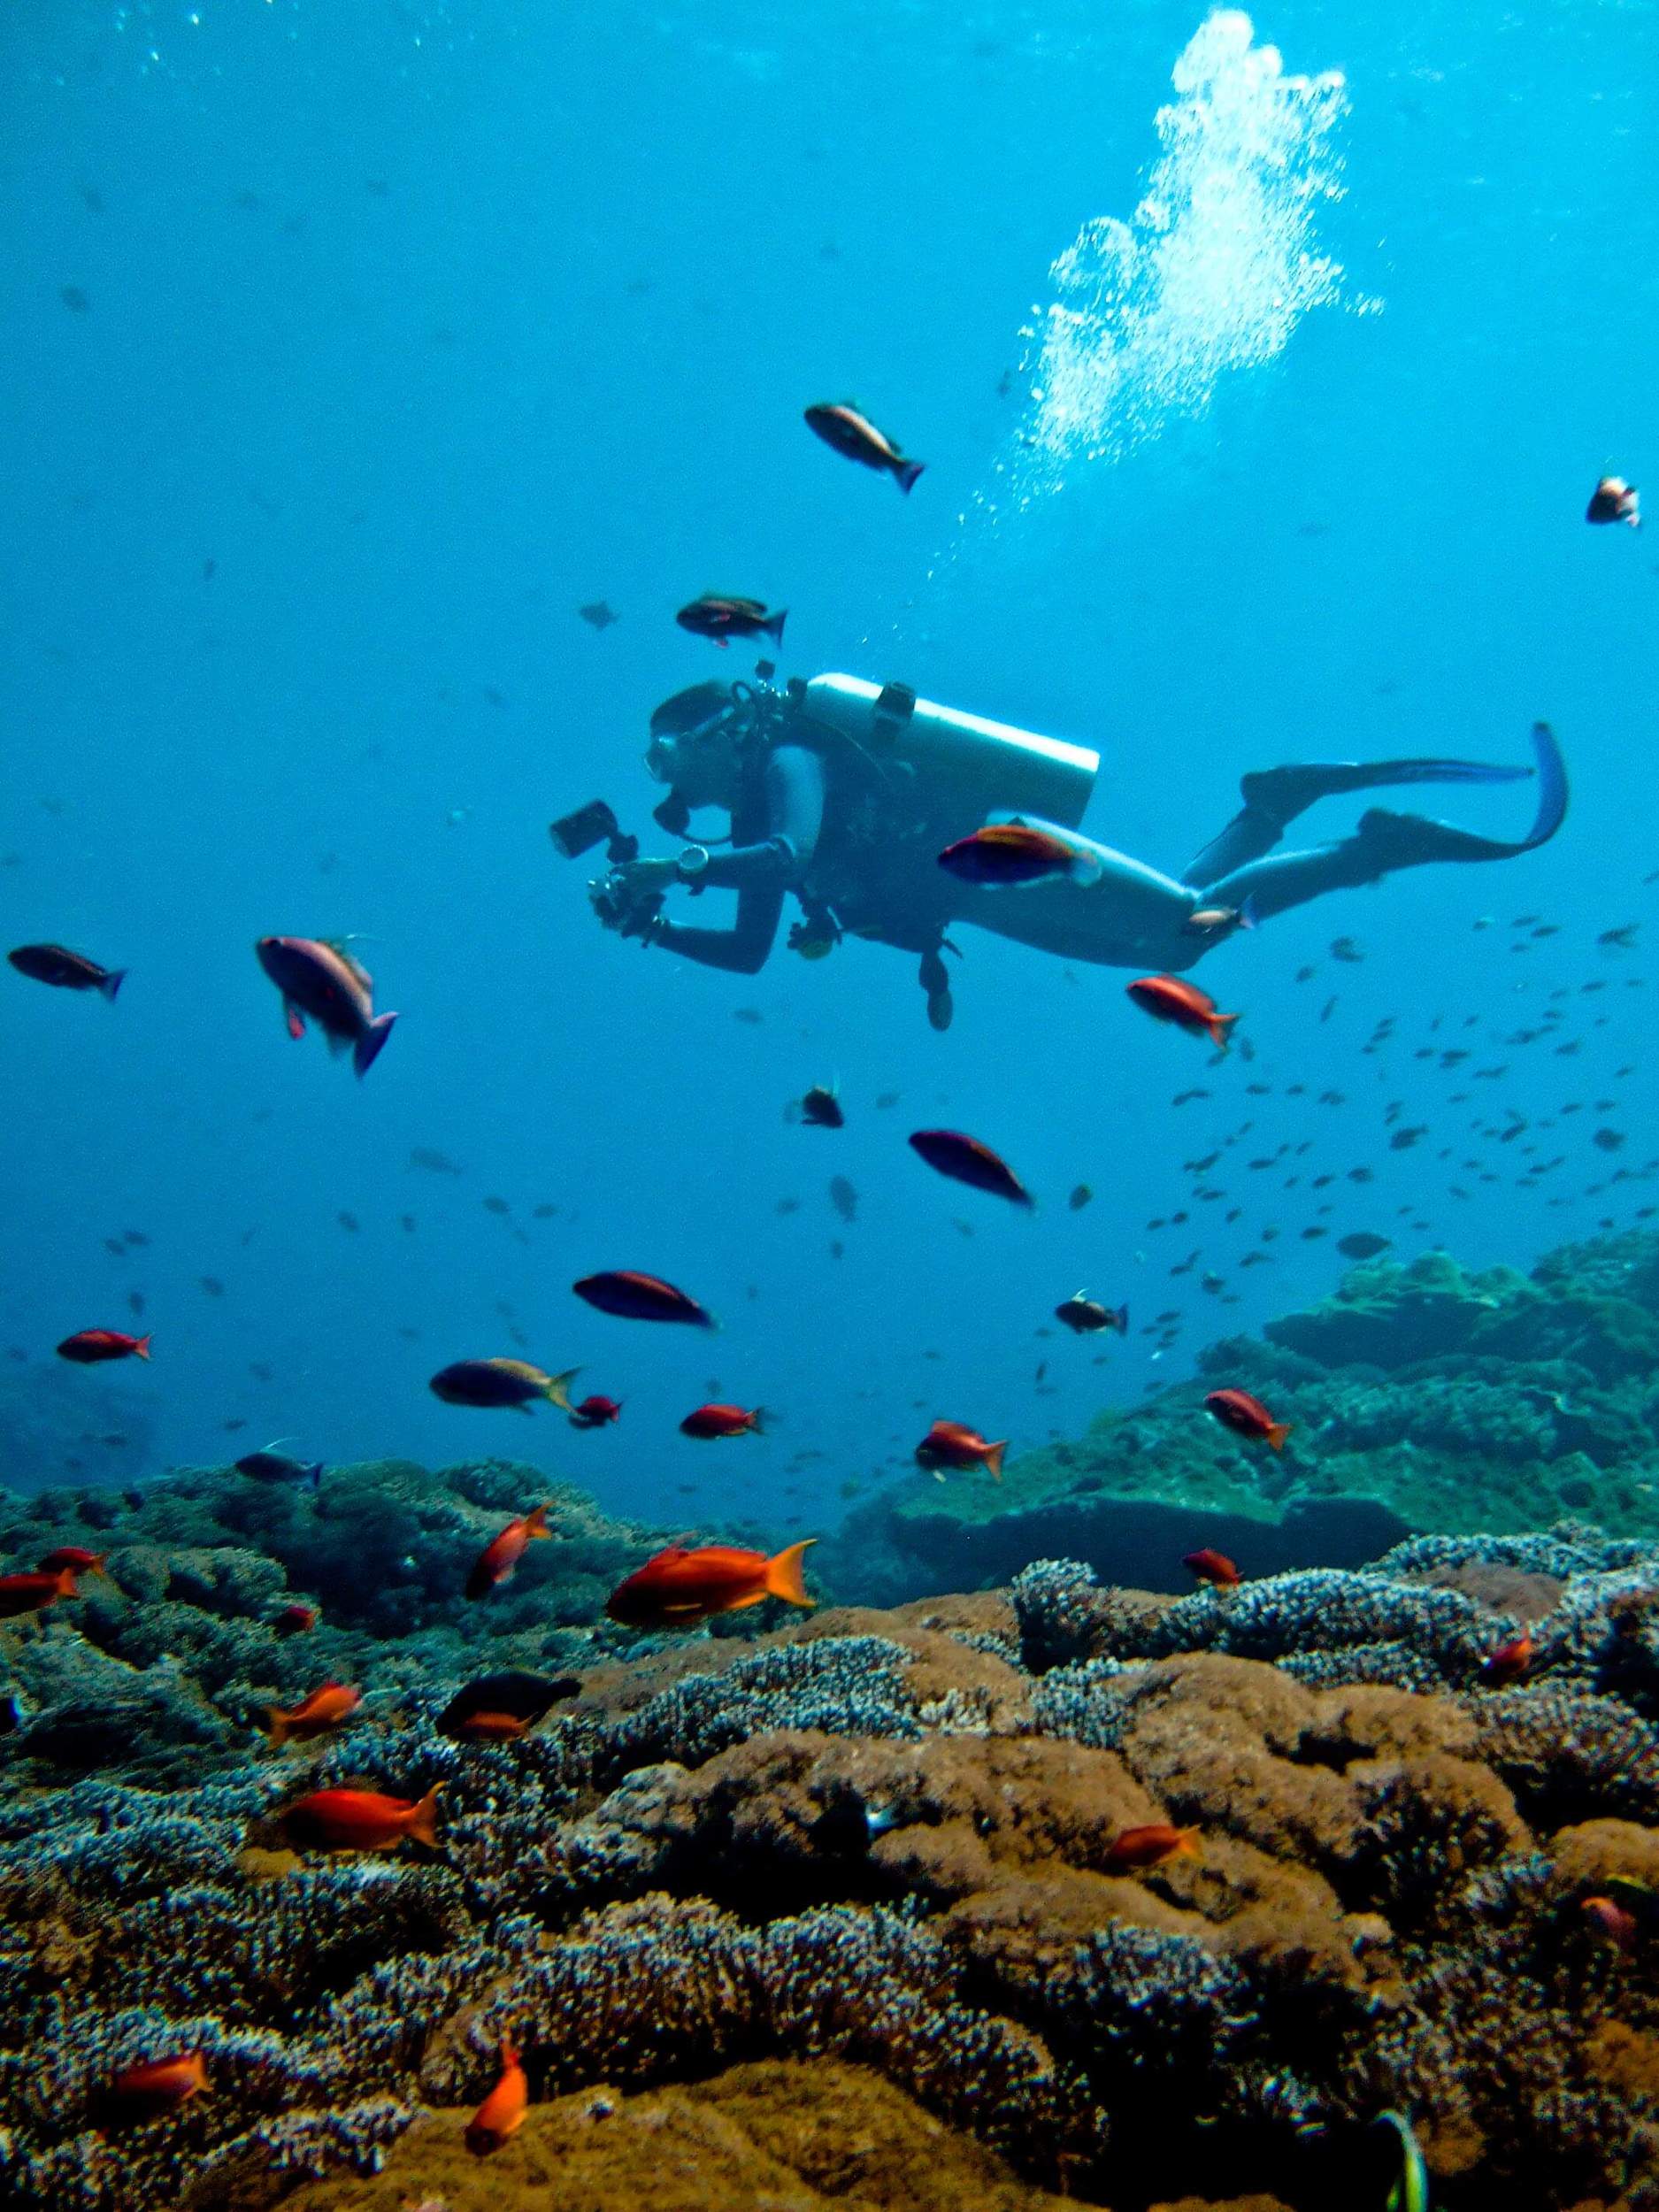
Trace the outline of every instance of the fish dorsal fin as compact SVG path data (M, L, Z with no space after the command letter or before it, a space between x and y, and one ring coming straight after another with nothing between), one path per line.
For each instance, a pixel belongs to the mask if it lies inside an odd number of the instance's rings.
M338 957L365 992L372 991L373 979L363 963L350 949L357 940L355 933L342 936L323 941Z

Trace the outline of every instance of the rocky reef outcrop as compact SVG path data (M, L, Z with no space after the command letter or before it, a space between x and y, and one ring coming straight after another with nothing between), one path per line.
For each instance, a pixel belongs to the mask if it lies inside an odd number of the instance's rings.
M1421 1539L1370 1570L1292 1573L1175 1601L1104 1586L1080 1562L1038 1562L1009 1589L877 1612L838 1608L761 1635L590 1642L575 1694L517 1742L457 1743L436 1725L466 1648L452 1625L416 1626L363 1670L368 1716L337 1739L155 1772L116 1756L56 1787L19 1751L0 1798L0 2195L21 2212L248 2212L296 2193L302 2207L560 2202L597 2208L641 2194L680 2208L845 2198L931 2209L949 2175L962 2200L1033 2208L1048 2191L1132 2212L1169 2204L1294 2208L1382 2202L1399 2148L1378 2116L1409 2115L1445 2208L1653 2212L1659 2207L1659 1548L1570 1526L1544 1536ZM436 1845L325 1855L290 1849L272 1820L299 1791L353 1785L440 1801ZM211 2089L160 2117L111 2119L105 2093L121 2067L199 2051ZM534 2104L526 2125L485 2161L465 2152L463 2120L495 2080L503 2039L521 2053ZM0 1636L9 1668L119 1664L61 1608ZM1114 1842L1156 1824L1189 1832L1165 1863L1125 1871ZM221 1709L196 1651L171 1651L180 1692ZM1531 1665L1499 1686L1489 1661L1530 1624Z
M977 1473L891 1488L852 1513L821 1561L838 1588L871 1603L895 1604L945 1582L964 1588L999 1583L1045 1552L1087 1559L1108 1580L1172 1588L1186 1552L1214 1546L1257 1575L1310 1565L1359 1565L1414 1532L1518 1532L1578 1517L1617 1533L1659 1534L1659 1235L1642 1231L1559 1248L1525 1276L1505 1267L1471 1273L1441 1253L1402 1266L1382 1259L1354 1268L1329 1301L1268 1324L1263 1336L1223 1339L1199 1355L1196 1375L1130 1409L1103 1413L1080 1439L1010 1456L1001 1486ZM1284 1452L1277 1455L1215 1424L1202 1410L1206 1391L1241 1386L1294 1425Z

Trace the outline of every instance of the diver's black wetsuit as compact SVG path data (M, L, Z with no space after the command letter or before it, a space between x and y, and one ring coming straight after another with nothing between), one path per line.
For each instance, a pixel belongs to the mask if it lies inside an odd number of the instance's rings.
M1289 823L1323 796L1403 783L1509 781L1532 771L1443 759L1309 764L1245 776L1242 809L1177 879L1071 831L1066 836L1099 863L1099 874L1087 885L1062 877L1014 890L960 885L902 844L849 850L839 816L851 803L836 771L817 749L785 741L745 755L730 849L712 854L697 883L739 892L735 926L718 931L656 919L649 940L704 964L746 975L758 972L770 955L787 892L814 896L814 864L855 883L858 913L842 915L849 928L923 956L923 983L931 995L944 988L938 949L944 926L963 921L1083 963L1178 970L1191 966L1216 939L1189 926L1198 909L1219 905L1263 919L1335 889L1373 883L1396 870L1432 862L1510 858L1553 837L1567 810L1566 773L1552 735L1541 724L1532 733L1540 788L1533 828L1520 841L1495 841L1425 817L1370 810L1352 836L1302 851L1273 852Z

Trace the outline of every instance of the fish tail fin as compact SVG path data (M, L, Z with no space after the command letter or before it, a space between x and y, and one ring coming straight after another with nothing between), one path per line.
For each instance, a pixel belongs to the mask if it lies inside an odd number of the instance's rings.
M393 1026L399 1018L396 1012L388 1012L374 1018L357 1041L353 1053L354 1066L358 1078L366 1074L388 1041Z
M757 1406L749 1412L747 1426L751 1433L764 1436L767 1432L767 1422L770 1417L764 1407Z
M137 1340L134 1347L134 1356L146 1361L150 1361L150 1348L152 1340L152 1333L147 1333Z
M1294 1425L1276 1421L1270 1423L1267 1432L1267 1439L1272 1449L1277 1452L1281 1451Z
M760 626L764 633L772 638L775 644L781 645L787 611L784 609L778 611Z
M1237 1014L1217 1014L1208 1017L1205 1025L1211 1040L1224 1055L1229 1050L1231 1041L1230 1030L1240 1018Z
M899 460L894 470L895 478L902 494L908 495L924 471L925 464L914 461Z
M96 987L102 995L112 1002L116 998L128 971L111 971L102 977Z
M544 1390L544 1396L560 1409L568 1412L572 1410L568 1387L580 1371L580 1367L565 1371L550 1378Z
M534 1507L525 1518L525 1533L527 1540L550 1538L551 1532L547 1525L548 1505L544 1503Z
M1196 1857L1200 1855L1200 1839L1202 1831L1195 1825L1179 1830L1179 1840L1176 1849L1180 1855Z
M818 1540L808 1539L788 1547L766 1563L764 1584L766 1594L781 1598L810 1610L817 1602L806 1594L803 1576L803 1554Z
M1259 915L1253 895L1248 895L1238 910L1238 926L1240 929L1252 930L1258 926Z
M1129 1310L1126 1303L1122 1303L1116 1310L1116 1324L1119 1333L1126 1335L1129 1328Z
M324 1463L319 1462L311 1463L304 1471L304 1479L311 1489L319 1490L325 1469Z
M292 1732L290 1714L274 1706L267 1709L266 1734L272 1747L279 1747L287 1742Z
M1001 1481L1003 1461L1009 1440L1001 1440L991 1444L985 1455L984 1465L995 1481Z
M435 1848L438 1842L436 1825L439 1796L442 1784L434 1784L417 1803L406 1833L419 1841Z

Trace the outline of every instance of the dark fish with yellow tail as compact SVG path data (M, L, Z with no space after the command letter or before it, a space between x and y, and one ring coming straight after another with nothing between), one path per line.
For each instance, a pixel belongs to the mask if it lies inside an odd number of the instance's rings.
M851 403L818 403L803 411L807 426L838 454L869 468L891 474L903 495L908 495L924 470L925 464L903 457L898 447Z
M567 1413L572 1409L568 1388L579 1368L552 1376L528 1362L503 1356L454 1362L432 1377L428 1387L445 1403L480 1409L510 1409L527 1413L535 1402L546 1400Z

